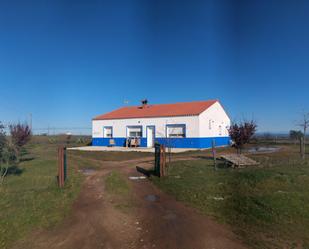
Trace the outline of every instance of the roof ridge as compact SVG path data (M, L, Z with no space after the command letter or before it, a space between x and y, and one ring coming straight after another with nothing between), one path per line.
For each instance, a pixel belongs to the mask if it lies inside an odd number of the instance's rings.
M171 103L155 104L147 104L147 106L157 106L168 105L183 104L199 103L208 102L219 102L219 99L212 99L210 100L203 100L193 101L177 102ZM141 105L131 105L129 106L122 106L125 107L138 107ZM120 108L122 108L121 106Z

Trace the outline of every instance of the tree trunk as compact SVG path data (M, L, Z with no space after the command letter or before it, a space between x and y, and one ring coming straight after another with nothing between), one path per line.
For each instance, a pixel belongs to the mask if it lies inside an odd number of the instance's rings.
M304 153L304 139L302 136L300 139L300 154L302 159L304 159L305 158Z
M305 153L306 155L305 148L306 134L306 126L304 126L304 130L303 145L303 150L302 159L305 159Z
M1 176L0 184L2 185L4 181L5 176L6 177L8 171L8 167L10 166L7 165L4 170L4 171Z

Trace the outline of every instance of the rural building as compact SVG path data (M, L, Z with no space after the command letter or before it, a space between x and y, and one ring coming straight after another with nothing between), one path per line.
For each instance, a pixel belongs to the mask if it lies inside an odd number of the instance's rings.
M224 146L230 144L230 139L228 135L228 129L231 120L218 100L210 100L204 101L169 104L148 104L146 100L139 106L127 106L93 118L92 123L92 144L95 146L130 146L153 147L155 142L158 142L176 148L208 148L212 146L212 141L215 140L216 146Z

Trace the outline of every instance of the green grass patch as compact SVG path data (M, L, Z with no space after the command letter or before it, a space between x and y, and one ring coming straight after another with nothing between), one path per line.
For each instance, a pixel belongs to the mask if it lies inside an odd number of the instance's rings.
M126 179L117 171L112 171L105 179L105 187L108 192L112 194L123 196L127 195L130 191L130 187Z
M109 200L114 203L114 207L119 209L124 212L127 212L131 210L134 205L132 197L131 187L128 181L122 174L117 171L113 171L106 177L105 178L105 188L107 192L109 195Z
M59 189L56 184L57 166L57 145L31 143L27 148L28 153L23 157L23 161L19 166L23 173L17 175L11 175L7 176L3 184L0 188L0 235L0 248L8 248L16 241L25 237L33 230L43 228L50 228L61 221L70 211L71 205L78 195L83 177L71 167L75 161L69 161L68 179L63 189Z
M211 160L207 159L194 161L185 161L174 162L169 170L169 177L163 178L152 178L155 184L167 192L175 196L178 200L183 201L197 208L206 214L214 216L219 221L229 224L236 233L242 237L247 244L253 248L282 248L282 245L289 245L292 249L295 245L299 245L303 248L309 248L309 166L291 155L290 163L283 157L287 155L268 154L271 167L254 167L235 170L226 168L215 171ZM263 162L263 155L255 157Z

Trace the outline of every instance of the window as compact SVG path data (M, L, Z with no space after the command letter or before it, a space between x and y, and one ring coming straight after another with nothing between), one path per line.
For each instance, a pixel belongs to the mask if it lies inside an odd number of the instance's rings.
M128 127L128 137L142 137L142 127L140 126L137 126L133 127Z
M174 138L184 138L185 136L185 125L167 125L167 137Z
M223 126L219 125L219 134L221 137L222 133L222 127Z
M112 138L113 136L112 131L112 127L104 127L103 130L103 137L108 138Z
M213 121L209 120L209 130L211 130L212 126L212 122Z

